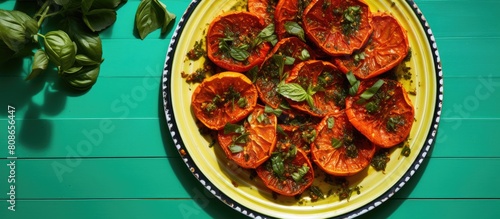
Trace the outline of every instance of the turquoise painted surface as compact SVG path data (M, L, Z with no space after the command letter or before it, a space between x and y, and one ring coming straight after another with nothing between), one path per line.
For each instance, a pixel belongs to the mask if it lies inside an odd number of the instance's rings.
M159 218L236 218L241 216L208 193L187 169L174 147L165 123L160 92L160 81L165 55L172 33L162 36L156 31L143 40L136 39L133 29L134 14L139 0L129 0L118 12L117 22L101 34L105 59L98 82L88 93L69 93L59 86L55 77L48 75L31 82L23 81L31 65L30 59L18 60L0 67L0 124L7 124L7 105L15 106L18 132L16 154L16 212L7 211L9 162L6 142L7 132L0 130L0 218ZM437 139L431 154L410 181L391 200L360 218L498 218L500 214L500 177L497 172L500 167L499 129L500 125L500 66L497 62L500 45L500 26L496 14L500 6L500 1L444 0L417 0L416 2L430 24L437 42L444 71L445 97L442 117ZM163 0L169 10L178 16L177 22L190 2L186 0ZM13 9L17 3L12 0L0 1L1 9Z

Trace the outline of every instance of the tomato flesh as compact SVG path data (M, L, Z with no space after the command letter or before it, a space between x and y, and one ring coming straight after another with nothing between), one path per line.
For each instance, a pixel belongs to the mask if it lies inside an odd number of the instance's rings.
M388 14L383 14L373 15L372 23L374 30L368 42L361 50L356 52L352 55L347 57L337 58L335 61L341 70L346 73L351 70L359 79L368 79L379 75L391 69L400 63L406 56L408 54L409 46L406 32L395 18Z
M358 133L348 120L344 111L340 111L342 112L326 115L317 127L317 136L311 147L312 160L323 170L329 174L337 176L349 176L358 173L367 167L368 167L375 153L376 146L362 135Z
M351 54L355 50L359 49L365 44L373 30L371 23L371 13L367 4L360 0L314 0L306 9L302 18L305 31L309 37L309 39L313 42L326 53L333 56ZM349 11L356 11L355 16L350 15L346 16ZM350 21L353 17L358 18L354 21Z
M370 140L381 147L392 147L406 140L411 130L412 125L414 121L414 109L402 84L397 81L388 79L381 79L384 83L375 94L375 95L368 100L361 100L360 95L374 84L379 79L373 78L374 79L365 80L360 83L359 89L357 95L346 98L346 113L350 121L354 126L358 130Z

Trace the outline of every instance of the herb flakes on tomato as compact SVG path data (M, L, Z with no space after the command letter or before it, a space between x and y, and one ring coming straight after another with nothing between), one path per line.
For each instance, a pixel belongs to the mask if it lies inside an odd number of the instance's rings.
M370 38L364 47L349 56L335 58L335 62L343 72L352 71L358 78L363 79L373 78L390 70L399 64L410 54L409 49L409 45L406 32L396 19L391 15L384 13L380 13L373 16L372 20L373 32Z
M300 194L311 185L314 179L314 173L312 165L307 156L306 153L299 149L295 145L291 145L285 148L277 147L275 153L274 151L270 159L256 169L258 175L263 181L268 188L277 193L286 196L294 196Z
M397 81L389 79L381 79L373 78L373 79L361 81L358 92L355 96L349 96L346 101L346 113L353 126L369 139L373 142L381 147L392 147L406 140L411 130L414 119L414 109L402 84ZM381 80L384 82L368 100L361 97L363 94Z
M313 143L311 145L311 155L313 161L324 171L329 174L337 176L348 176L356 174L366 168L370 163L376 148L374 144L372 143L362 135L350 124L344 111L326 115L316 128L317 136Z
M276 129L277 123L277 118L274 114L265 112L263 107L259 105L254 110L246 119L244 119L237 123L227 123L222 130L219 130L217 138L219 144L228 158L232 160L241 167L252 169L256 168L269 158L276 145L277 137Z
M264 21L256 15L248 12L228 12L217 17L210 23L207 34L207 54L209 59L221 68L232 71L241 72L245 72L249 70L253 67L261 64L271 47L269 43L261 40L260 43L255 43L260 32L265 28Z
M194 91L191 101L191 105L195 116L206 126L211 129L218 130L222 129L227 123L233 123L242 119L252 112L256 105L258 96L256 88L246 76L240 73L234 72L222 72L205 79L202 83L198 85Z
M326 53L333 56L340 55L350 55L356 50L361 48L367 41L373 30L371 23L371 13L367 4L361 0L315 0L305 9L303 17L303 26L308 37L313 42Z

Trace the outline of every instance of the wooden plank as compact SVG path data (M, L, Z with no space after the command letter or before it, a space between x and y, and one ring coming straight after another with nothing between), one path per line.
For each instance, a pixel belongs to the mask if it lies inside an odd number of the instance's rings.
M70 93L64 90L59 90L56 82L53 88L50 84L46 85L39 81L27 83L23 79L14 77L7 77L0 80L0 92L5 97L0 101L2 105L10 104L17 108L18 118L33 119L50 119L57 115L57 119L80 118L156 118L162 111L162 103L160 95L160 75L153 76L147 72L143 72L144 76L140 78L119 77L115 78L102 77L93 88L86 93ZM447 78L444 82L444 96L443 118L499 118L499 112L495 100L500 99L500 77L494 77L489 74L464 78ZM0 119L5 119L6 111L0 109ZM106 84L120 84L111 90ZM16 95L10 95L12 91L16 91ZM89 103L97 107L87 107Z
M92 200L16 200L16 212L10 211L6 208L0 208L0 215L5 216L1 218L16 219L39 218L42 214L44 218L59 219L67 219L70 215L72 219L86 219L91 218L98 219L119 218L136 219L175 218L192 219L213 218L240 218L242 215L215 198L207 198L203 196L199 199L151 199L147 200L141 199L130 199Z
M194 190L204 191L204 189L187 168L180 158L165 159L167 158L131 159L110 158L106 159L82 159L76 154L64 159L31 159L27 160L19 159L15 161L16 179L16 199L48 199L71 198L85 199L90 198L178 198L183 199L190 198ZM9 172L7 164L11 161L1 158L0 165L0 188L9 188L7 180ZM0 199L6 199L6 193L0 193Z
M216 199L210 198L203 198L195 200L188 200L156 199L152 200L136 199L114 200L116 199L94 200L20 200L16 201L16 212L11 212L4 208L0 208L0 214L12 219L36 218L41 215L55 219L66 219L70 214L72 219L105 218L177 218L190 219L213 218L242 218L242 215L235 211ZM457 200L453 199L410 199L406 200L396 199L391 199L380 206L359 217L360 219L379 218L483 218L496 218L500 213L500 199L461 199ZM87 212L84 214L75 214L75 212Z
M69 154L75 151L80 151L79 156L84 157L179 157L168 131L163 115L159 118L117 119L86 119L82 120L68 119L43 119L19 120L17 124L18 131L16 149L16 156L23 158L47 157L52 158L64 158ZM440 123L437 140L429 157L446 158L500 158L500 147L488 147L495 144L499 140L495 138L500 126L500 119L486 120L482 119L463 119L443 118ZM0 158L9 156L7 150L0 150ZM0 139L7 139L8 132L0 132ZM148 127L147 135L141 134L144 127ZM473 129L469 127L483 127L480 129ZM123 137L125 136L137 136L135 137Z
M390 199L390 200L359 218L361 219L380 218L403 218L407 219L434 218L477 218L492 219L497 218L500 213L500 208L497 207L500 205L500 199L406 199Z
M436 142L430 155L433 158L437 157L440 158L450 157L461 158L465 157L472 158L486 157L496 158L500 158L500 148L493 145L498 145L498 127L500 127L500 119L476 119L446 118L441 120L437 135ZM472 127L482 127L480 128L470 128Z
M498 105L495 100L500 99L500 77L495 77L490 74L483 74L465 78L448 78L444 80L444 97L442 118L464 119L475 118L499 118L500 112L498 109Z
M118 198L122 199L135 198L193 198L193 190L204 190L184 164L180 158L118 158L84 159L71 157L67 159L17 159L16 164L16 178L17 198L22 199L95 198ZM500 166L500 158L427 158L407 184L393 196L399 198L472 198L483 199L500 197L500 190L494 188L500 184L500 179L496 173ZM0 179L7 179L8 169L7 160L3 159L0 163ZM6 180L0 180L0 188L8 188ZM5 199L6 194L0 194L0 199ZM361 185L365 187L370 185Z
M500 67L495 61L487 61L492 57L497 57L498 52L496 48L500 48L500 37L484 38L478 38L461 37L457 38L436 38L438 49L439 51L443 69L443 74L445 79L452 77L467 77L481 75L491 75L495 77L500 77ZM476 64L468 64L464 61L468 61L471 63L478 63ZM464 56L468 57L464 60Z
M16 145L16 156L19 158L35 158L39 157L54 158L64 158L70 154L75 152L81 157L179 157L171 138L165 121L162 116L161 118L143 119L93 119L75 120L71 119L51 120L42 119L24 120L18 120L17 126ZM8 150L0 150L0 157L9 157ZM0 140L7 139L8 132L0 132ZM144 133L144 127L148 127L147 133Z
M496 185L500 184L500 179L497 174L500 164L500 159L496 158L433 158L426 159L419 169L402 189L393 196L399 198L444 198L459 199L463 198L490 199L500 198L500 190L496 189Z
M427 20L434 34L437 38L448 37L500 37L500 23L496 22L487 22L497 20L496 11L500 6L500 2L491 0L475 1L419 1L415 1Z

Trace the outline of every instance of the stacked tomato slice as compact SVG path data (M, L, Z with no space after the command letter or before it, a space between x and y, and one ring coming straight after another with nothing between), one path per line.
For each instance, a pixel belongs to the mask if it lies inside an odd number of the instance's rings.
M400 82L391 78L387 72L400 64L410 51L406 31L392 15L380 12L372 13L368 5L362 0L248 0L248 11L236 11L223 13L210 23L206 35L207 58L222 70L206 79L195 88L192 98L193 115L206 127L215 131L218 144L229 159L245 169L255 169L258 176L271 191L287 196L294 196L303 192L312 185L316 170L335 176L350 176L367 169L376 151L381 148L391 148L407 140L414 121L414 109L406 90Z

